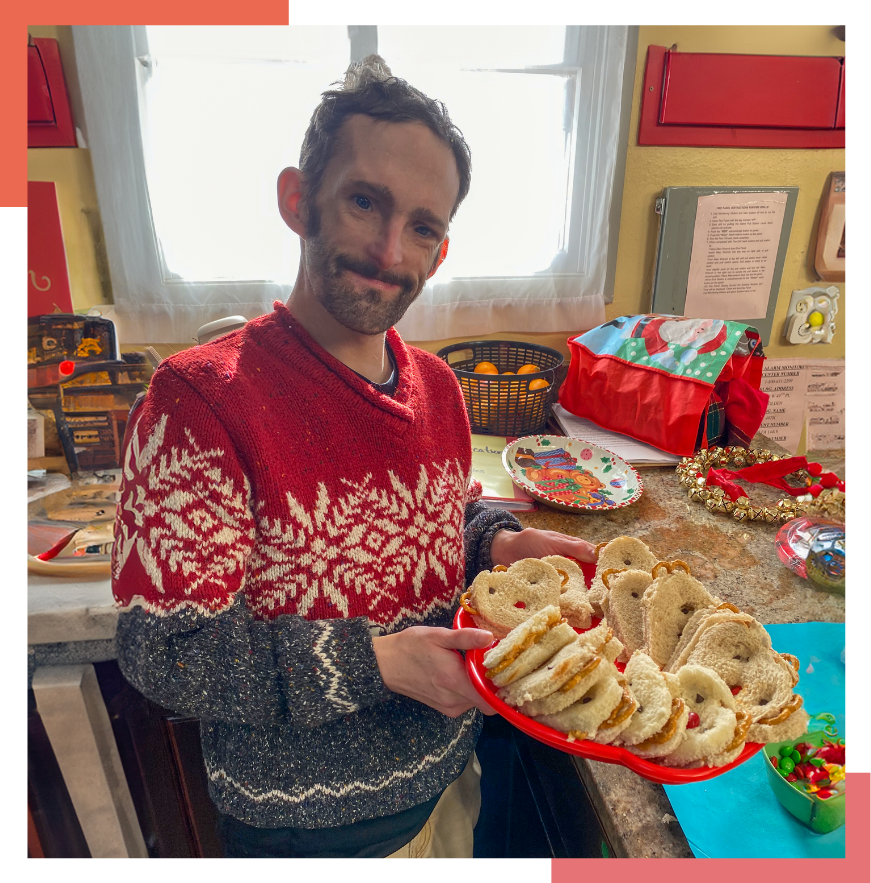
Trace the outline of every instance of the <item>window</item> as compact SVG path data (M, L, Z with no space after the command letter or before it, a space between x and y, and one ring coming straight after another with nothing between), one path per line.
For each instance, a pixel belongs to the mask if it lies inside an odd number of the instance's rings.
M74 27L76 53L86 110L86 135L91 149L116 301L112 314L123 342L189 342L200 324L231 314L260 315L289 296L298 270L299 242L278 217L274 187L279 170L297 162L304 131L321 92L340 77L349 61L376 48L397 75L444 102L473 149L472 189L452 224L450 257L397 327L408 340L435 339L503 330L572 331L602 322L607 270L616 250L613 199L619 208L621 172L617 173L621 118L628 117L628 102L622 102L628 35L627 27L555 27L327 26L323 27Z

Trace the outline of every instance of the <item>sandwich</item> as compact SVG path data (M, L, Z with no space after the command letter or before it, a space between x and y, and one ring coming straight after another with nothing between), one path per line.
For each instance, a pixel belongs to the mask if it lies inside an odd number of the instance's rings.
M551 555L540 559L552 565L561 576L562 582L559 606L563 616L571 627L579 629L588 629L591 624L593 611L589 599L584 575L581 569L574 561L559 555Z
M546 691L541 687L540 679L530 677L529 683L524 684L505 700L510 704L519 704L521 713L532 717L555 714L582 698L591 685L606 671L618 673L612 662L620 651L606 622L577 637L571 656L581 663L571 676L554 690Z
M486 670L486 676L497 687L506 686L538 668L564 647L578 638L577 633L562 619L560 609L552 605L538 612L514 629L494 647L484 654L483 665Z
M807 715L802 711L802 698L792 692L798 681L798 662L794 657L781 655L772 649L770 635L759 622L745 614L725 612L709 616L696 632L685 651L687 664L701 665L713 669L725 682L734 696L737 708L749 715L752 722L747 736L752 741L779 741L798 737L806 731Z
M609 590L602 602L603 611L616 636L625 647L620 661L627 661L644 643L642 615L642 596L653 580L652 576L644 570L625 570L616 572L608 570L603 573L603 581Z
M716 672L703 666L690 664L683 667L676 674L667 676L690 710L685 737L674 751L662 758L662 763L669 766L686 767L723 765L738 756L743 748L750 723L749 715L737 709L736 703L729 688Z
M537 718L540 722L568 735L570 739L585 739L607 742L617 737L633 713L636 704L626 688L626 682L613 665L603 667L600 673L587 688L582 696L564 710Z
M701 609L715 606L720 601L710 594L699 581L692 577L687 566L682 562L659 562L651 572L654 578L642 597L642 625L645 652L663 669L671 658L680 640L683 630L694 613Z
M490 631L496 638L504 638L516 627L535 614L550 606L559 608L560 600L561 577L553 566L541 560L528 558L516 562L508 568L498 566L491 571L483 571L476 576L469 590L461 596L461 604L472 616L477 626Z
M601 603L609 591L601 576L606 570L642 570L650 573L659 560L642 541L631 537L622 536L597 547L598 557L595 577L592 581L588 595L594 614L600 616L605 614Z
M638 706L631 720L620 736L620 742L626 746L639 744L660 732L666 725L672 713L672 692L663 674L653 660L642 651L638 650L633 653L623 672L630 690L637 701Z

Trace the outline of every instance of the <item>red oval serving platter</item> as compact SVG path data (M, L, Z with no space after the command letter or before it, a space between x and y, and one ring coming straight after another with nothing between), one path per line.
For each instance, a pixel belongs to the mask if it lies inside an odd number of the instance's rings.
M707 780L723 774L745 762L763 747L761 743L746 743L742 752L734 761L721 767L702 767L690 769L667 767L639 757L622 747L595 743L589 740L570 740L566 735L522 714L498 698L492 684L485 676L483 657L487 650L478 649L465 652L465 666L472 684L493 709L512 724L531 737L558 750L590 759L623 766L654 783L674 785ZM460 607L454 618L454 629L476 627L471 615Z

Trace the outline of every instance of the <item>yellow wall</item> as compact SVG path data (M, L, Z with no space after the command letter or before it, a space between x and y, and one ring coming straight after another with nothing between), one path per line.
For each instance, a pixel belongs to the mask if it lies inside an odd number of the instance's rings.
M800 187L769 345L764 349L768 358L843 358L845 350L845 283L836 283L841 292L836 323L838 329L831 345L796 345L781 342L791 291L819 283L812 267L820 201L830 172L845 170L844 149L811 150L656 147L636 145L640 103L648 45L677 46L677 51L839 56L845 55L845 44L834 36L829 26L705 26L643 26L640 31L622 207L614 302L606 308L607 318L649 310L658 232L654 201L666 186L796 186Z
M770 357L844 358L845 284L837 283L841 291L836 335L832 344L793 346L780 341L791 291L817 283L812 266L819 204L830 172L845 170L845 150L805 150L643 147L636 145L641 91L648 45L677 46L678 51L844 56L846 47L827 26L646 26L640 28L625 174L614 299L606 310L607 318L649 310L658 228L653 202L666 186L798 186L800 190L788 249L770 343L765 352ZM56 181L69 265L74 308L83 309L110 299L106 280L101 281L95 237L102 236L89 151L82 149L33 149L28 151L28 179ZM31 35L58 38L75 121L80 126L81 105L69 27L30 27ZM518 338L552 347L567 355L566 337L578 328L552 334L531 334L520 331L482 336L494 339ZM460 339L414 342L432 352ZM96 226L90 225L86 211L96 212ZM167 352L182 347L166 347Z

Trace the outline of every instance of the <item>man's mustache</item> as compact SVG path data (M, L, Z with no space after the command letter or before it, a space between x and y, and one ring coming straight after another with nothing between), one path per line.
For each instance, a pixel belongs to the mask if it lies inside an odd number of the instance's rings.
M377 265L373 263L355 259L345 255L337 255L335 259L335 266L339 269L349 270L366 277L374 279L386 284L399 286L404 290L413 290L416 282L411 278L401 274L380 271Z

